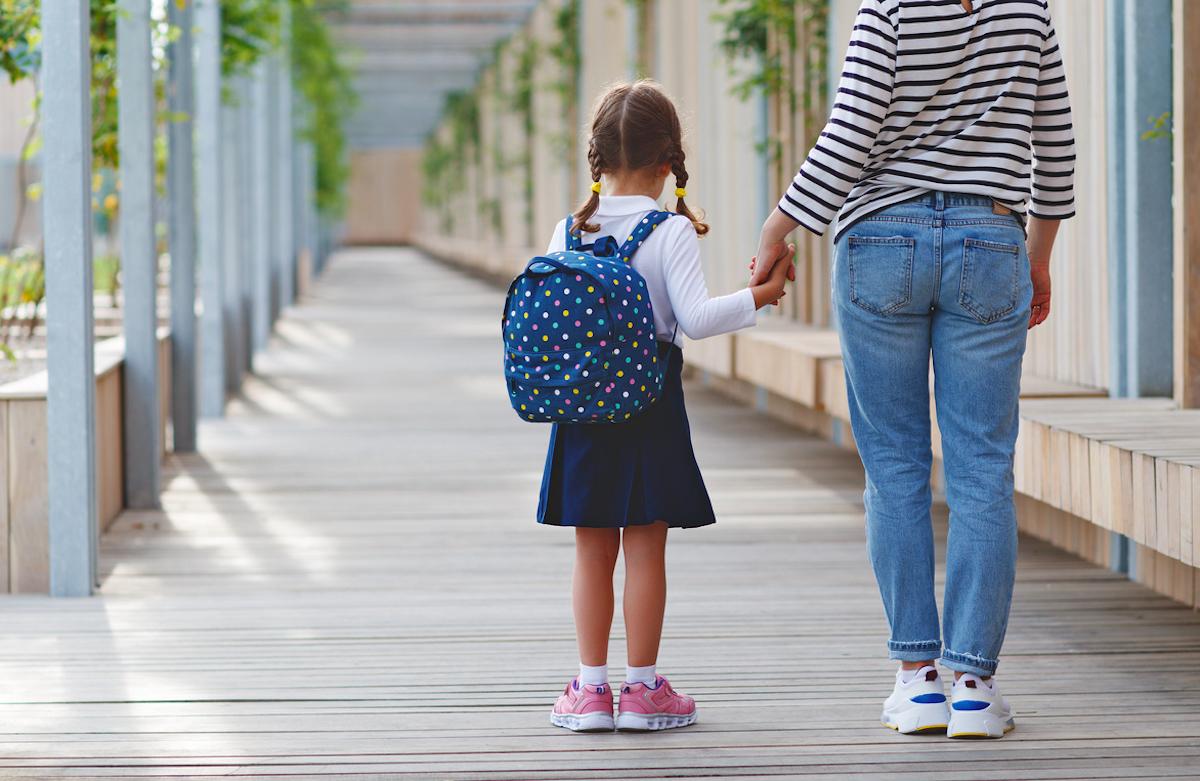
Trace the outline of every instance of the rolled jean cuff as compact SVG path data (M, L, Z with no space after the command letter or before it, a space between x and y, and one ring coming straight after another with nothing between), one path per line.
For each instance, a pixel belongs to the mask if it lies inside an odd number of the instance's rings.
M942 652L942 643L936 639L931 641L906 642L888 641L889 658L895 660L913 662L938 659Z
M970 673L985 677L993 675L998 667L998 660L990 659L972 655L946 650L941 657L943 665L957 672Z

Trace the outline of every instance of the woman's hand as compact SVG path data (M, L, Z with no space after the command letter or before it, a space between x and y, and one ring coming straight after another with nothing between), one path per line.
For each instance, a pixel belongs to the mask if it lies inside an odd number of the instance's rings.
M757 252L754 257L763 259L764 263L759 267L752 266L751 287L764 283L775 265L774 260L782 259L789 250L785 242L787 235L797 227L797 223L776 208L763 224ZM794 267L789 263L788 279L795 279ZM794 253L794 246L790 249Z
M1061 221L1030 217L1027 239L1027 247L1033 291L1028 329L1032 329L1046 320L1050 312L1051 287L1050 268L1050 256Z
M762 283L750 285L754 300L756 309L760 309L769 304L777 304L780 299L786 295L786 285L788 280L794 276L794 269L793 262L795 251L795 246L790 244L784 248L783 253L774 263L769 266L763 265L765 279ZM750 266L757 276L759 269L757 265L757 258L752 258Z
M1033 294L1031 302L1031 309L1028 329L1031 329L1045 321L1050 313L1051 289L1051 280L1049 262L1031 262L1031 278L1033 289Z

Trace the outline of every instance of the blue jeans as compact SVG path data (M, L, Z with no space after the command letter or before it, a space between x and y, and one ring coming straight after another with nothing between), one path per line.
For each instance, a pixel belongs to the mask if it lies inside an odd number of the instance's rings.
M888 649L892 659L916 661L940 657L948 668L988 676L995 671L1008 620L1015 573L1017 538L1012 472L1020 380L1032 291L1023 225L1014 214L995 214L990 198L937 192L886 208L852 225L836 243L833 289L850 403L851 425L866 473L865 503L869 552L891 630ZM934 390L950 516L942 634L934 590L934 543L931 525L929 360L933 356Z

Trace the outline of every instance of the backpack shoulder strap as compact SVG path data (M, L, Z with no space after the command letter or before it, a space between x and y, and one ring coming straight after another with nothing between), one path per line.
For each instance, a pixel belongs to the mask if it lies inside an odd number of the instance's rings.
M672 216L674 216L672 212L662 211L653 211L645 215L618 250L618 256L625 262L630 262L635 253L654 230L663 222Z
M572 232L573 219L573 215L568 215L565 224L565 248L569 251L578 251L582 244L582 238Z

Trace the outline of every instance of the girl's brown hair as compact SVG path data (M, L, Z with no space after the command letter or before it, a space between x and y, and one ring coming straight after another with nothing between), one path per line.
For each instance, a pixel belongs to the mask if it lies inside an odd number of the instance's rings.
M588 149L588 159L593 182L599 182L603 173L619 170L637 170L669 163L678 188L686 187L688 178L681 138L681 126L675 107L656 82L645 79L613 86L600 97L595 107ZM599 206L599 194L595 190L573 215L572 232L598 232L599 226L589 222ZM691 220L697 234L703 236L710 228L687 208L683 197L678 197L675 211Z

